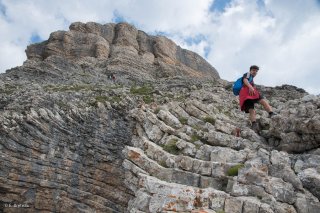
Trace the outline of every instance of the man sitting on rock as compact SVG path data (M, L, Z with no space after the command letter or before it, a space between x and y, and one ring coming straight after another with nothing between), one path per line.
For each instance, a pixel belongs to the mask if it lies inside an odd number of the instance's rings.
M254 108L254 104L258 102L260 103L269 114L270 117L274 115L275 113L273 112L271 107L261 94L259 92L254 85L253 78L257 75L259 68L258 66L254 65L253 64L250 68L249 72L244 74L242 78L243 83L243 87L241 89L239 94L240 104L241 111L246 111L244 112L249 113L249 117L252 127L253 130L258 131L258 125L256 121L256 113Z

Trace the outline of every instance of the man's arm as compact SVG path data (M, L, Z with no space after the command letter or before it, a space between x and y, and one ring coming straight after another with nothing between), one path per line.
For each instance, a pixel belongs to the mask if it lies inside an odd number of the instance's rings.
M249 82L247 78L243 78L243 82L249 89L249 94L250 96L254 95L255 92L253 87Z

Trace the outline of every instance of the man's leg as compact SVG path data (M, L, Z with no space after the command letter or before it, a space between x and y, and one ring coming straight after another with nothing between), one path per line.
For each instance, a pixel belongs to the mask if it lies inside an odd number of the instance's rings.
M253 108L249 109L249 118L251 122L251 123L256 122L256 114L255 109L251 109Z
M249 118L251 122L251 126L252 130L254 130L257 134L259 131L259 126L257 122L256 121L256 113L255 109L249 109Z
M268 113L272 112L272 108L271 107L265 99L261 99L260 101L259 99L259 102L264 108Z

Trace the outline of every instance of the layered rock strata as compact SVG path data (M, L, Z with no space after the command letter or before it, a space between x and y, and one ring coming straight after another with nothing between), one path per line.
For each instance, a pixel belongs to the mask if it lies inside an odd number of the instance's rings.
M145 32L138 30L133 26L125 23L103 25L95 23L82 23L78 22L70 25L70 31L58 31L51 34L48 40L38 44L30 45L26 51L28 59L36 59L45 60L51 56L58 56L78 61L80 58L91 57L104 61L108 65L107 69L116 71L117 74L124 73L134 75L138 77L143 73L145 78L155 78L186 75L195 78L209 78L214 79L219 78L218 72L207 62L197 54L188 50L183 49L167 38L162 36L148 36Z
M23 66L11 69L0 76L0 212L195 212L237 212L241 213L254 212L283 212L314 213L319 211L320 155L319 124L320 97L308 94L301 89L286 85L274 88L259 86L277 114L270 119L261 107L257 107L259 131L255 132L250 128L246 114L240 112L237 98L232 93L230 83L222 80L211 66L196 54L180 48L167 38L148 35L127 24L73 23L67 32L61 31L52 33L48 41L29 46L27 50L28 59ZM116 80L110 79L110 74L115 74Z

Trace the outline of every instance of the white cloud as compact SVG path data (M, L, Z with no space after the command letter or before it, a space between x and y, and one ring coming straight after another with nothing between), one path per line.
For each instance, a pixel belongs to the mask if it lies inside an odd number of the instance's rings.
M131 20L137 22L148 31L152 31L156 30L161 31L166 31L183 33L182 30L187 30L190 34L191 28L195 27L203 22L209 17L207 12L213 0L201 0L196 2L196 4L194 0L178 0L174 1L168 0L155 1L145 0L132 0L133 5L129 5L123 9L123 14Z
M261 66L261 70L255 81L260 84L275 86L281 84L291 84L308 89L309 92L320 94L320 88L316 82L320 82L320 77L318 70L320 66L320 61L315 58L320 47L320 43L316 39L320 37L319 26L320 19L319 6L316 1L293 1L267 1L266 6L263 10L257 6L253 0L242 1L234 1L225 13L212 16L214 28L210 41L212 41L213 49L208 56L208 60L217 68L220 73L221 77L229 80L236 79L239 74L246 72L251 64L257 64ZM312 81L310 77L318 80Z
M67 30L71 22L80 21L84 22L93 21L101 23L111 22L115 18L115 14L119 15L129 22L135 24L137 28L149 33L164 32L179 45L194 51L203 56L207 56L207 60L219 71L221 77L230 81L235 80L238 76L247 71L250 65L257 64L262 68L256 79L256 83L272 86L283 84L293 84L316 94L320 94L320 75L318 70L320 66L320 61L316 58L320 45L319 39L320 35L320 6L317 0L306 1L302 0L265 0L263 4L257 3L257 0L232 0L223 11L209 11L214 0L163 0L159 1L153 0L84 0L80 1L74 0L65 1L61 0L27 0L23 1L13 0L2 0L0 4L5 5L5 16L0 14L0 30L1 44L0 72L4 72L6 69L20 65L26 59L24 50L29 43L32 35L37 34L44 40L48 38L50 33L57 30Z
M7 69L15 67L22 64L26 57L25 58L24 48L23 48L20 46L12 43L8 43L0 42L0 47L1 45L0 52L0 56L1 54L0 60L0 64L3 65L9 65L7 68Z

